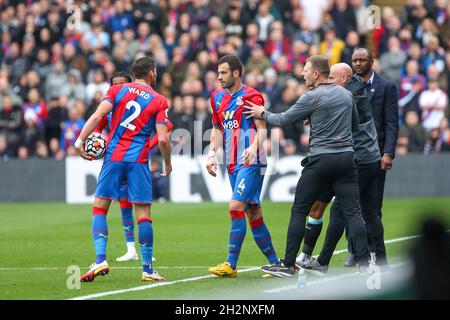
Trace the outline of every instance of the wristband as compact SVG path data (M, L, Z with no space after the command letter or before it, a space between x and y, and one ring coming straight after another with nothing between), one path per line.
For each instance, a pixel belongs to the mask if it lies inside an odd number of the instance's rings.
M74 144L75 148L81 149L82 145L83 147L84 141L79 138L78 137Z
M208 157L215 157L216 156L216 152L213 150L209 150L208 155Z

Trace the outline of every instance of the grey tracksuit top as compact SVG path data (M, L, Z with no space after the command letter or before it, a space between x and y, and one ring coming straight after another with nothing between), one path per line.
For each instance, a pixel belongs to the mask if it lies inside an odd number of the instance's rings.
M283 113L275 114L266 111L263 115L264 120L268 123L275 126L284 127L297 121L301 121L308 118L311 126L310 135L310 156L329 153L354 152L353 144L352 131L357 133L359 121L358 113L351 93L343 87L327 83L321 83L316 88L303 94L292 107Z

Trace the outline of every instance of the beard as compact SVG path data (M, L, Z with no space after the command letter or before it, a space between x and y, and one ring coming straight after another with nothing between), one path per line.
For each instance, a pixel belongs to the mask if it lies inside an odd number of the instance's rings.
M305 86L309 89L314 88L314 82L315 84L314 80L310 81L311 80L307 80L305 77Z
M227 89L231 88L234 84L234 81L229 81L231 82L227 82L220 85L222 85L222 88Z

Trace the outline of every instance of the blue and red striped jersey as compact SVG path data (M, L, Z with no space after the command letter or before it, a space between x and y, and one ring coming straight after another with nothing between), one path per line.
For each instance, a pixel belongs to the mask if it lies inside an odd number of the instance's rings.
M219 126L224 136L223 143L224 143L225 159L229 173L234 173L235 170L245 166L243 162L243 151L253 143L257 131L254 119L246 119L246 115L242 113L247 110L243 106L247 100L259 105L264 105L264 99L261 93L244 84L240 90L231 95L227 89L219 89L212 92L210 101L213 112L212 122L213 126ZM262 167L267 165L265 151L259 148L257 158L254 163L246 166Z
M134 82L130 83L121 84L110 87L103 100L110 101L113 105L112 114L110 122L110 132L107 150L105 156L105 160L117 162L130 162L147 163L150 149L150 139L152 132L156 131L156 124L162 124L167 125L167 115L168 103L165 97L156 92L151 86Z

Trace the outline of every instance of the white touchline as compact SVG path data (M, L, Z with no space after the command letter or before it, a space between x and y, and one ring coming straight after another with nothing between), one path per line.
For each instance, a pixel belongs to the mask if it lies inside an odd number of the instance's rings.
M85 300L98 298L106 296L135 291L139 291L154 288L154 287L167 286L179 283L196 281L216 277L213 275L208 275L206 276L202 276L178 280L167 282L163 282L142 286L131 288L119 290L110 291L94 294L77 297L72 298L68 300ZM404 241L416 238L421 237L420 235L413 235L415 236L402 237L384 241L386 244ZM260 267L253 267L237 271L239 273L252 271L260 269ZM347 252L347 248L342 250L337 250L332 254L335 255ZM448 233L450 230L447 230Z
M358 272L349 272L351 273L346 273L338 275L312 281L308 282L305 283L306 286L310 286L320 284L327 283L342 279L349 278L359 275L362 275ZM297 289L297 285L288 285L290 286L285 286L277 288L266 290L263 291L266 293L278 293L284 291L295 289ZM389 266L392 270L393 269L406 265L406 263L404 262L400 262ZM390 271L388 271L380 273L383 274L387 273Z
M20 271L27 270L40 270L38 271L47 270L67 270L67 267L31 267L27 268L15 267L0 267L0 271L12 271L16 270ZM211 266L158 266L158 269L206 269L210 267ZM142 266L138 266L134 267L130 266L116 266L110 267L112 266L108 267L111 269L142 269ZM257 268L257 266L242 266L242 268Z
M205 275L207 276L202 276L190 278L183 279L167 282L161 282L148 285L142 286L126 289L111 291L100 293L82 296L69 299L70 300L84 300L93 299L110 295L118 294L128 292L139 291L148 289L156 287L172 285L178 283L186 282L190 282L204 279L216 277L215 275ZM254 267L252 268L245 269L237 271L240 273L252 271L260 269L260 267Z

